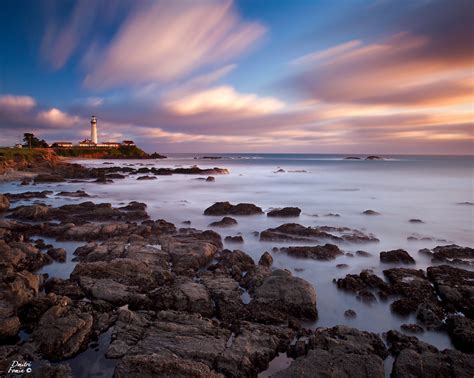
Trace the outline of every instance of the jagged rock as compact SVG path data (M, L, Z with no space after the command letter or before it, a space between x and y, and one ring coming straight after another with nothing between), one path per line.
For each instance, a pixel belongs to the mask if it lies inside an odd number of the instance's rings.
M78 198L90 197L91 196L84 191L82 190L77 190L74 192L62 191L56 194L56 196L58 196Z
M205 181L208 182L214 182L215 180L216 179L212 176L208 176Z
M226 236L224 240L229 243L244 243L244 240L242 236L241 235L238 235L234 236Z
M150 176L144 175L146 176L141 176L136 179L137 180L155 180L158 178L155 176Z
M398 249L396 250L386 251L380 252L380 261L384 263L397 263L410 264L414 264L416 263L414 259L408 254L408 252L402 249Z
M370 253L365 251L359 250L357 252L356 250L356 255L360 257L370 257L373 255Z
M328 244L323 245L313 246L301 246L282 248L279 251L287 254L294 257L305 258L310 258L316 260L320 260L327 261L335 259L337 256L344 255L337 245L326 243Z
M52 360L60 360L72 357L87 346L92 329L93 319L91 315L83 312L72 304L68 298L64 297L60 303L52 307L44 313L40 320L37 328L32 335L33 340L36 342L41 353L46 358Z
M6 195L0 194L0 212L4 212L8 210L10 206L10 202Z
M354 293L363 297L369 297L366 293L371 291L369 290L377 290L382 297L386 297L391 291L390 286L379 277L374 274L369 270L363 270L359 275L353 274L349 274L344 277L337 280L336 283L338 288Z
M84 298L85 294L81 288L76 281L72 281L68 279L66 280L56 277L52 277L45 282L44 288L46 293L53 293L59 296L66 296L72 299L79 299Z
M240 203L236 205L233 205L228 202L218 202L207 208L204 212L204 215L247 215L262 214L263 212L261 208L253 204L247 203Z
M313 286L305 280L297 277L293 277L289 271L281 270L274 270L269 277L264 279L261 285L256 288L250 306L251 315L257 319L263 319L276 322L285 321L290 318L294 318L304 320L317 320L316 297L316 292Z
M436 290L442 300L443 306L450 312L460 311L470 318L474 318L474 272L452 267L447 265L440 265L442 266L428 267L427 272L428 278L433 282Z
M269 217L299 217L300 213L301 213L301 209L297 207L283 207L285 208L278 209L274 209L268 212L267 215Z
M202 282L209 292L212 300L214 302L216 315L219 319L233 321L239 318L245 318L246 313L242 299L243 290L237 281L229 276L218 273L211 274L207 272L201 275Z
M424 331L424 329L420 326L416 324L403 324L399 327L405 331L412 333L423 333Z
M219 221L213 222L208 225L211 227L228 227L233 226L238 224L238 223L234 218L228 217L224 217Z
M438 246L432 250L432 262L440 262L457 263L469 265L472 264L472 260L474 260L474 249L469 247L462 247L454 244L452 245Z
M349 309L344 312L344 316L347 318L355 318L357 317L357 313L353 310L351 309Z
M27 220L44 220L49 219L50 215L50 208L45 205L33 205L29 206L21 206L14 208L12 213L10 216L13 218Z
M197 314L190 314L171 311L161 311L157 313L145 312L133 312L126 310L121 310L112 335L112 341L107 352L107 358L117 358L155 354L161 357L177 356L183 360L190 360L202 363L212 369L229 377L252 376L265 369L270 361L277 355L278 351L286 348L294 334L291 329L241 322L236 329L225 328L223 324L212 320L203 318Z
M224 273L230 276L236 280L240 282L243 277L245 272L249 272L255 270L255 264L252 258L244 252L239 250L230 251L226 249L220 252L215 256L215 260L217 260L217 263L208 267L209 270L219 273Z

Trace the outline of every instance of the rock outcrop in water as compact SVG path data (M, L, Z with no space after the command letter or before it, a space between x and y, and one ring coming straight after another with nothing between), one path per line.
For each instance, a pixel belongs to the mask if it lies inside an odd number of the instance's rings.
M259 207L253 204L247 203L240 203L236 205L232 205L231 203L227 202L218 202L204 210L204 215L222 216L225 215L253 215L262 214L263 210Z
M294 257L303 258L310 258L310 259L327 261L332 260L339 256L344 255L337 245L326 243L328 244L323 245L313 246L304 246L288 247L279 249L279 252L282 252Z
M268 212L267 215L269 217L299 217L300 213L301 213L301 209L297 207L283 207L285 208L278 209L274 209Z

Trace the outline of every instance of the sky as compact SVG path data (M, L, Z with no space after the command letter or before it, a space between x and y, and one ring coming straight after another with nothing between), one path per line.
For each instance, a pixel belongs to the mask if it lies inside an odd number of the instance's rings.
M0 145L11 145L20 141L22 133L31 132L51 143L55 141L77 142L89 136L91 114L97 115L100 142L132 139L148 152L243 152L377 154L474 154L474 0L350 0L244 0L240 1L142 0L3 0L0 18Z

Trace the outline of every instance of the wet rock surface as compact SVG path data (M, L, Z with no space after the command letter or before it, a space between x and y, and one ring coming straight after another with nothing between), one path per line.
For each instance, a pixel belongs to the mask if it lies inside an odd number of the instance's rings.
M416 263L414 259L410 256L408 252L402 249L396 249L398 250L386 251L380 252L380 261L386 263L397 263L410 264L414 264Z
M432 249L433 250L425 249L419 252L431 257L433 263L439 263L439 262L456 264L465 265L470 265L474 264L474 249L469 247L463 247L456 245L452 244L452 245L439 246Z
M235 218L227 217L223 217L220 221L216 221L209 224L210 227L230 227L238 224L237 220L233 219Z

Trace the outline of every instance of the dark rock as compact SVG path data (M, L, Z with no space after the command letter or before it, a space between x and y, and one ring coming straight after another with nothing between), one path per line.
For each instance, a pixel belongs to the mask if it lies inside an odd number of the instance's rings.
M218 202L208 208L204 211L204 215L247 215L262 214L263 212L261 208L253 204L247 203L240 203L236 205L233 205L228 202Z
M345 157L344 160L361 160L361 157L353 156L347 156L349 157Z
M72 357L86 347L92 330L93 320L91 315L83 312L72 304L68 298L64 297L60 303L52 307L44 313L39 322L38 327L33 334L32 337L38 345L39 349L44 357L51 360L60 360Z
M74 192L62 191L56 194L58 196L74 197L76 198L91 197L86 192L81 190L78 190Z
M359 250L357 252L356 250L356 255L360 257L370 257L373 255L370 253L365 251Z
M341 269L345 269L349 267L349 265L347 264L338 264L337 263L336 268Z
M414 259L408 254L408 252L402 249L387 251L380 252L380 261L384 263L397 263L410 264L414 264L416 263Z
M373 155L369 156L368 156L364 159L367 160L384 160L384 158L379 156Z
M441 262L456 263L458 262L463 264L470 265L474 259L474 249L469 247L462 247L454 244L452 245L438 246L432 250L432 262Z
M208 182L214 182L215 180L216 179L212 176L208 176L205 181Z
M354 311L355 310L349 309L344 312L344 316L347 318L356 318L357 316L356 312Z
M302 210L297 207L283 207L285 208L278 209L274 209L268 212L267 215L269 217L299 217L301 211Z
M223 217L220 221L213 222L208 225L211 227L228 227L233 226L238 224L238 222L233 218L229 217L225 216L227 217Z
M125 179L126 177L125 175L117 173L110 173L105 175L105 178L110 179Z
M372 303L377 301L375 296L371 291L367 290L360 290L357 294L356 298L361 301L365 303Z
M150 176L144 175L146 176L141 176L136 179L137 180L155 180L158 178L155 176Z
M273 263L273 258L270 253L266 252L264 252L260 258L258 264L258 265L266 267L271 267Z
M271 241L288 242L292 241L305 242L319 242L320 239L327 239L339 241L362 242L370 242L379 241L372 234L366 235L360 231L351 229L344 227L331 227L327 226L317 227L307 227L294 223L287 223L275 228L271 228L261 232L260 237L260 241Z
M412 223L424 223L421 219L413 218L414 219L410 219L409 222Z
M474 353L474 320L463 316L456 315L448 317L446 324L447 324L447 331L455 347L459 350L466 353Z
M399 327L405 331L412 333L423 333L424 331L422 327L416 324L403 324Z
M227 242L232 243L244 243L244 240L242 236L240 235L236 235L238 236L226 236L224 240Z
M447 265L440 265L442 266L428 267L427 272L428 277L434 284L435 288L441 299L444 307L450 312L460 311L470 318L474 318L474 272L452 267Z
M92 182L96 183L101 184L106 184L113 183L113 180L108 178L104 176L98 178L94 181Z
M379 215L381 214L373 210L366 210L362 212L362 214L367 215Z
M279 250L291 256L301 258L310 258L316 260L320 260L327 261L332 260L339 256L344 255L337 245L331 244L324 244L326 245L312 246L302 246L282 248Z
M68 279L66 280L55 277L52 277L45 282L44 288L46 293L53 293L59 296L66 296L74 300L84 298L85 294L81 287L79 286L77 282Z
M26 200L38 198L48 198L48 195L52 194L54 192L45 190L45 191L38 192L40 191L31 191L19 193L6 193L5 195L11 202L16 201L22 200Z
M294 318L304 320L316 320L317 316L316 301L316 292L313 286L301 278L293 277L289 271L281 270L274 270L270 276L266 278L260 286L256 288L252 301L249 306L251 307L251 315L258 319L265 319L268 321L279 321Z
M356 293L360 293L361 291L365 291L377 289L381 292L386 293L390 293L391 289L389 285L379 277L374 274L368 270L363 270L359 275L353 274L349 274L344 277L346 278L341 278L336 281L338 288L351 292Z
M39 174L34 178L34 182L37 183L47 183L64 182L65 180L63 176L51 174Z
M52 259L58 262L66 262L66 258L67 254L66 250L63 248L52 248L48 250L47 253Z

